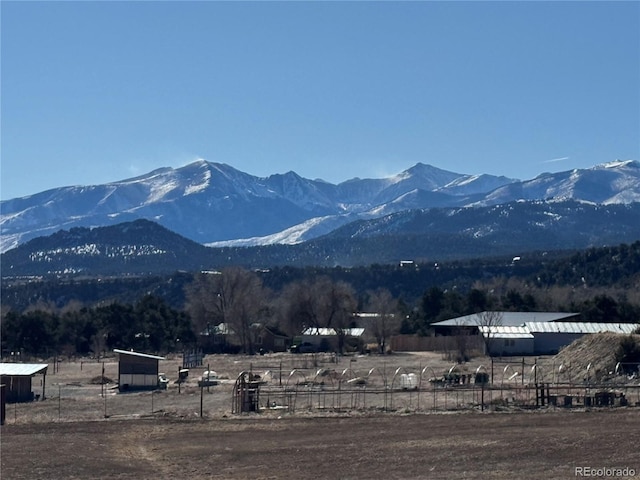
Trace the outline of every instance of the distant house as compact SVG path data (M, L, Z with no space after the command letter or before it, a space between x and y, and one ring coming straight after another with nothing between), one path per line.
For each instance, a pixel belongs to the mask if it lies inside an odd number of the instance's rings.
M289 346L290 340L288 336L279 331L274 327L266 326L257 324L252 330L253 339L252 339L255 349L259 351L270 352L285 352Z
M137 390L146 389L155 389L159 387L158 377L159 373L159 361L166 359L163 357L137 352L124 350L114 349L115 353L119 354L118 369L118 381L119 391Z
M339 335L335 328L314 328L306 328L298 339L302 343L308 343L313 345L320 351L336 351L340 348L339 341ZM343 337L345 348L354 349L358 350L362 348L363 338L365 328L347 328L341 330Z
M45 398L46 375L48 364L0 363L0 384L5 385L5 399L7 403L29 402L39 397ZM32 378L39 374L43 374L41 394L35 394L32 390Z
M635 324L578 322L579 313L549 312L482 312L431 324L437 335L481 335L484 341L485 351L492 356L515 355L544 355L557 353L560 349L586 334L608 332L630 334L640 326Z
M433 328L436 335L449 335L456 334L461 331L465 331L471 334L479 334L478 327L491 325L508 326L521 326L528 322L540 322L542 323L553 322L576 321L579 317L580 313L554 312L513 312L485 311L454 318L443 321L432 323L430 328Z
M493 356L522 355L541 355L556 354L561 349L584 335L603 332L629 334L636 330L640 324L611 323L573 322L526 322L521 326L484 326L478 327L485 340L487 353Z
M206 330L200 333L199 338L200 345L205 353L238 353L241 349L241 345L235 332L228 323L221 323L217 325L209 325Z

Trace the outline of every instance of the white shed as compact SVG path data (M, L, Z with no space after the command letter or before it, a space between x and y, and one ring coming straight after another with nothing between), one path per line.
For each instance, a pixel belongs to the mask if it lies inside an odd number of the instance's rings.
M555 322L551 323L539 322L526 322L525 326L534 337L534 350L536 354L555 354L562 348L586 334L600 333L604 332L615 333L629 334L636 330L640 325L636 324L620 323L571 322Z
M484 339L488 354L492 356L523 355L530 355L534 353L534 337L525 326L483 326L479 327Z

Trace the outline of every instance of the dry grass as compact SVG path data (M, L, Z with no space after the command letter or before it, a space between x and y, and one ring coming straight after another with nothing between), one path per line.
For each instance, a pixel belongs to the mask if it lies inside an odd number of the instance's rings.
M62 361L54 373L52 364L47 375L45 391L46 400L27 404L9 405L7 413L8 423L27 423L58 422L155 415L163 415L184 418L199 417L201 406L203 415L212 418L231 414L234 382L240 373L246 371L258 375L266 382L262 389L262 399L265 404L282 403L278 393L300 384L316 385L323 384L329 389L342 385L346 386L350 379L366 377L369 398L378 401L370 404L344 391L337 397L316 399L312 393L297 396L296 411L304 411L307 404L320 402L322 407L342 410L366 407L370 409L386 407L415 409L419 400L414 393L398 394L392 399L372 393L377 389L384 389L385 383L398 389L401 373L424 373L423 378L427 389L429 378L447 373L454 365L440 354L431 352L386 355L354 356L273 354L261 356L226 355L208 355L200 367L191 369L186 383L176 384L182 357L174 356L160 362L160 368L170 380L167 391L118 393L116 383L101 385L94 380L100 377L104 365L105 377L114 379L118 377L117 359ZM222 380L219 385L201 390L198 386L198 380L207 369L214 370ZM479 357L464 365L455 365L455 372L472 374L478 366L487 364L488 358ZM451 393L451 398L441 397L439 402L449 408L464 401L459 395ZM39 377L34 377L34 391L37 395L43 393Z
M612 378L615 372L616 360L615 355L621 341L627 335L611 333L598 333L600 334L585 335L563 349L555 356L554 361L558 368L563 365L567 368L565 377L575 382L582 381L588 374L593 380L602 381ZM640 335L634 335L636 342L640 344Z
M552 409L534 412L480 413L478 409L425 415L430 397L424 392L420 409L416 409L417 392L398 392L393 398L393 407L382 413L379 408L349 408L354 395L341 400L345 408L304 408L304 402L317 397L302 397L294 415L278 408L258 414L231 415L232 384L240 372L250 371L268 381L264 388L281 383L367 377L372 385L406 372L425 372L425 377L445 375L453 365L437 353L423 352L377 356L344 357L279 354L260 356L206 356L203 366L192 370L186 383L179 386L175 383L181 359L176 356L160 363L171 382L167 391L117 394L113 384L102 386L93 381L102 373L102 361L63 362L54 374L52 365L46 379L46 401L7 406L7 423L2 428L1 478L20 479L40 478L73 479L169 479L180 478L257 479L322 478L361 479L380 477L395 479L484 478L505 479L574 478L576 466L633 468L640 476L640 458L637 453L640 436L638 408L627 408L563 411ZM197 379L208 367L225 380L217 386L202 390L197 387ZM456 409L470 400L452 388L440 399ZM490 359L479 357L455 369L461 373L473 373L481 365L490 366ZM116 358L104 360L105 376L117 379ZM507 400L495 397L487 403L500 403ZM201 393L204 418L200 418ZM36 377L33 390L41 388Z
M407 479L563 479L574 478L575 467L629 467L640 473L638 411L626 409L596 412L424 415L382 415L350 417L248 416L203 420L160 418L41 424L5 425L2 432L2 477L16 480L36 478L77 479L163 479L186 478L241 479L368 479L372 478Z
M55 372L51 364L46 378L45 401L7 406L7 423L28 423L61 422L147 416L170 416L178 418L199 417L201 412L205 417L220 418L232 414L233 386L240 372L252 372L265 382L261 390L261 407L270 406L298 413L313 411L367 411L392 410L405 412L460 409L477 409L481 393L476 390L433 388L428 379L441 376L452 370L460 374L473 374L480 367L491 373L491 359L479 356L462 365L455 365L442 354L433 352L416 352L387 355L360 355L354 356L271 354L262 356L210 355L205 358L202 366L191 369L187 381L179 386L176 382L181 364L181 356L172 356L160 362L160 368L170 380L167 391L119 393L114 383L100 385L96 380L104 369L105 377L116 380L118 376L117 357L99 360L62 361ZM533 362L538 363L537 380L547 382L571 380L578 387L583 384L586 364L592 363L594 379L601 371L610 371L612 358L619 336L598 334L583 337L554 357L523 358L517 357L494 363L494 390L489 390L484 397L485 405L494 407L524 403L535 404ZM421 380L421 391L400 391L400 376L404 373L415 373ZM197 379L208 369L215 370L222 381L217 386L200 390ZM637 381L628 393L634 405L640 394ZM354 387L349 381L355 379L366 380L366 388ZM41 394L40 376L34 377L34 393ZM563 376L557 373L559 365L564 365ZM293 397L288 393L297 386L297 394Z

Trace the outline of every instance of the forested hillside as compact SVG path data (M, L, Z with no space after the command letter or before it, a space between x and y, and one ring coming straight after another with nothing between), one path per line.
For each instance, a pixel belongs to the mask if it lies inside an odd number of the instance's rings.
M581 313L584 321L640 322L640 241L632 244L573 252L534 253L526 256L437 263L405 263L395 266L381 265L353 268L300 268L286 267L255 271L233 267L217 272L98 279L2 282L2 352L19 350L38 355L66 352L89 355L105 348L139 348L165 352L195 344L198 333L219 323L235 324L236 331L246 331L243 348L246 352L254 350L249 326L257 323L268 325L289 336L295 336L303 326L330 326L341 328L354 324L353 312L388 312L398 320L386 326L387 334L408 333L427 334L431 322L487 310L524 311L569 311Z

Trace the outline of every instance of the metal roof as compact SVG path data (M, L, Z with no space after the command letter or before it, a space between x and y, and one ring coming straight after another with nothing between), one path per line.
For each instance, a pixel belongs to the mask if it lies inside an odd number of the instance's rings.
M165 357L158 356L154 355L146 354L138 352L123 350L118 349L114 349L114 352L120 354L128 355L146 358L161 360L165 360Z
M13 363L0 363L0 375L15 376L32 376L47 370L48 364L35 364Z
M533 339L534 337L525 326L480 326L479 328L485 338L493 338L491 339L500 338L525 339Z
M333 336L337 335L336 330L332 328L308 328L303 331L303 335ZM352 336L361 336L364 332L365 328L348 328L342 330L345 335Z
M484 326L478 327L482 334L486 338L534 338L534 334L545 333L584 334L589 334L605 332L627 334L633 333L636 329L640 328L640 324L611 323L569 322L527 322L522 326L506 326L502 325Z
M205 336L216 335L231 335L235 334L235 332L228 323L221 323L217 325L209 325L204 331L199 334Z
M555 312L504 312L491 311L472 314L430 324L433 326L446 327L466 326L468 327L479 326L487 322L483 319L493 316L494 323L504 326L522 326L527 322L554 322L573 317L578 317L579 313Z
M534 322L526 322L526 326L529 331L533 333L573 333L577 334L596 333L606 332L628 334L633 333L636 329L640 328L640 324L618 323L602 323L580 322L556 322L552 323Z

